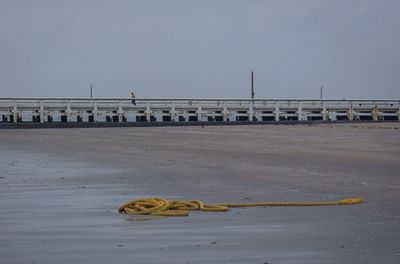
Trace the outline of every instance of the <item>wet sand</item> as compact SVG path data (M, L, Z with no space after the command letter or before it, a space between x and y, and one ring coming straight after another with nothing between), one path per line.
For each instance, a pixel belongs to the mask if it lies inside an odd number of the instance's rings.
M366 123L356 124L281 126L112 128L48 129L0 130L0 263L273 263L399 263L400 257L400 123ZM273 201L321 201L363 196L367 202L361 205L328 207L293 207L237 208L224 213L192 212L189 217L175 218L123 215L118 214L117 207L128 199L157 196L175 199L201 199L211 203Z

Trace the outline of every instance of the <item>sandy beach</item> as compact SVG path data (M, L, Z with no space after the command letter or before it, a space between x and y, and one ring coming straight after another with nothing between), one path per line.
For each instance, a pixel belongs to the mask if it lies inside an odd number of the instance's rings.
M92 128L48 129L5 129L0 131L0 263L269 263L400 263L400 123L356 123L351 124L289 125L196 127ZM118 214L118 206L130 199L157 196L173 199L200 199L210 203L277 201L329 201L361 196L367 201L359 205L327 207L283 207L237 208L221 213L193 212L187 217L176 218L124 215Z

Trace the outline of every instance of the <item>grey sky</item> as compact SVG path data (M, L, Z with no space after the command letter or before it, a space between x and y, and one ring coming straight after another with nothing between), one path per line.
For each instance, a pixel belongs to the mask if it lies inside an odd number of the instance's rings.
M318 97L320 85L324 85L324 96L332 98L400 98L400 0L354 1L349 0L237 1L178 1L88 0L42 1L0 0L0 97L11 96L88 96L90 83L94 83L94 96L127 96L132 89L140 97L249 97L250 67L255 73L256 97Z

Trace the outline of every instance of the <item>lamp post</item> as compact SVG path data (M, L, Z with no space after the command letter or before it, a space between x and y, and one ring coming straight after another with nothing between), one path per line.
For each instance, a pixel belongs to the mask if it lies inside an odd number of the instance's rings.
M323 86L321 86L320 91L320 99L322 102L323 96Z
M251 99L254 99L255 95L254 88L254 73L252 69L250 69L251 73Z

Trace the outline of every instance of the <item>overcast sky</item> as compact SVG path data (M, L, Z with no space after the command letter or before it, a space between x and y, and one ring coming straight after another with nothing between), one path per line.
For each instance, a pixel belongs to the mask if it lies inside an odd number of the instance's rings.
M318 98L321 85L324 85L324 97L335 98L400 98L400 0L298 0L254 1L214 0L181 1L163 0L156 1L112 0L47 0L0 0L0 97L19 96L89 96L90 84L94 84L94 96L128 97L130 91L134 91L138 97L250 97L250 69L254 69L256 97L279 98Z

